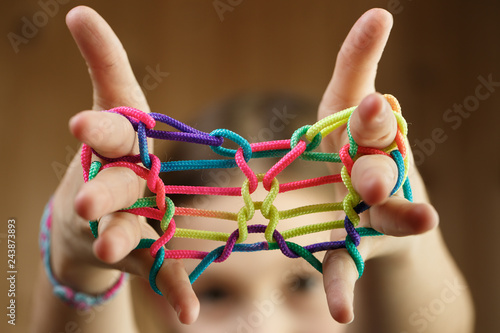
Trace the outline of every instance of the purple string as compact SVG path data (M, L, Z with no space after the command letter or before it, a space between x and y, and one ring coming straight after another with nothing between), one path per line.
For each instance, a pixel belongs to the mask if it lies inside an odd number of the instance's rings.
M239 229L236 229L230 236L221 254L214 262L222 262L226 260L230 255L239 236ZM277 239L280 248L285 255L297 258L298 256L296 255L289 249L280 233L276 229L273 234L274 238ZM264 233L266 229L266 225L257 224L255 225L248 225L247 229L249 233ZM268 247L268 242L262 242L254 244L257 248L264 247L267 251ZM280 239L284 245L280 245Z
M170 126L182 132L165 131L150 129L145 129L146 136L151 138L158 139L187 142L196 143L212 146L221 146L223 143L223 138L212 136L208 133L196 129L166 115L158 113L150 113L149 115L155 120ZM139 121L127 116L114 111L106 111L109 112L119 114L128 119L131 123L135 131L138 131Z
M310 245L303 247L310 252L313 253L325 250L330 250L342 248L345 248L345 241L332 241L330 242L324 242ZM237 240L239 237L239 229L236 229L230 236L220 256L213 261L218 262L223 262L229 257L232 252ZM284 255L290 258L298 258L299 256L292 251L288 246L285 240L279 231L275 230L273 236L279 248ZM267 250L269 249L269 242L258 242L260 243L249 244L248 251ZM248 233L264 233L267 227L266 225L258 224L253 225L248 225ZM355 231L358 236L360 235Z
M332 241L328 242L325 242L313 244L303 247L307 250L312 253L328 250L333 250L347 247L346 246L344 241ZM213 261L218 262L223 262L229 257L233 250L237 240L239 237L239 229L236 229L230 236L220 256ZM279 248L284 255L290 258L298 258L299 256L290 249L287 244L286 241L278 230L274 230L273 237L278 245ZM357 247L360 242L361 237L347 216L346 217L344 223L349 236ZM257 224L255 225L249 225L247 229L249 233L265 233L267 225ZM254 251L263 249L267 250L269 246L267 242L260 242L251 245L247 251ZM366 203L362 202L353 209L359 214L368 209L369 207Z
M354 243L356 247L360 244L361 238L359 234L350 220L346 214L344 221L344 226L353 243ZM363 201L361 201L355 208L354 206L354 210L358 215L371 207L368 205Z
M343 248L345 248L345 241L328 241L330 242L325 242L313 244L305 246L303 247L307 250L312 253L329 250L333 250Z
M284 255L290 258L297 258L300 256L291 251L282 235L276 230L273 233L273 237L276 241L280 249Z

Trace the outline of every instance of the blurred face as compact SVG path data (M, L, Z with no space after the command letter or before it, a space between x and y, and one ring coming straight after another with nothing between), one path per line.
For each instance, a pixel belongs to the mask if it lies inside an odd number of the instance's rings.
M228 260L222 263L213 263L193 285L201 304L199 319L193 325L187 326L179 324L173 312L162 297L155 297L155 301L163 304L155 307L163 321L161 325L179 333L199 332L208 333L248 333L252 332L271 333L301 333L344 332L344 327L333 320L329 313L323 286L322 275L302 258L292 259L285 257L280 250L246 253L232 253ZM325 192L319 189L295 191L279 195L274 204L280 210L311 204L328 202ZM228 232L233 232L237 227L236 222L214 219L177 217L176 221L179 227ZM277 230L283 231L298 226L328 221L337 217L331 213L321 213L308 215L279 222ZM203 203L201 208L237 212L243 205L242 198L212 197ZM173 239L169 248L210 251L223 244L215 241L183 239ZM298 237L290 240L305 245L329 240L329 231ZM248 224L267 224L267 220L261 215L260 211L256 211L254 218ZM245 243L265 241L264 234L250 234ZM262 201L266 194L259 183L259 188L252 196L254 201ZM191 272L200 260L185 260L186 269Z

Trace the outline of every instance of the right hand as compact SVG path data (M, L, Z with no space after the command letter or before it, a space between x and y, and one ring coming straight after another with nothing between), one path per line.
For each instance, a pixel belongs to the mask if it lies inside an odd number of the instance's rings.
M143 277L147 279L154 260L147 249L134 250L141 238L159 238L158 234L147 223L145 218L117 211L131 205L145 192L145 182L129 169L115 167L101 171L93 180L84 184L80 162L80 152L74 158L54 195L52 227L51 262L54 274L61 283L81 292L100 294L114 284L122 271ZM66 18L67 25L87 64L93 85L93 110L80 112L72 117L69 124L72 134L80 141L90 146L102 155L110 158L138 154L135 130L124 116L98 111L124 105L149 112L149 107L129 63L125 50L108 24L91 8L80 6L70 11ZM186 271L181 261L166 259L157 277L158 287L178 314L180 322L191 323L198 317L199 302L192 288ZM99 219L99 237L95 240L91 233L88 221Z

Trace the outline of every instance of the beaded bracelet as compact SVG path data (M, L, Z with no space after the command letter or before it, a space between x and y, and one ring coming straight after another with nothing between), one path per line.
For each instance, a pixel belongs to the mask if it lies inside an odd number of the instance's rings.
M123 285L128 275L127 273L122 273L117 281L113 286L103 293L95 296L76 291L67 286L62 285L56 278L52 272L50 260L50 234L52 223L52 218L53 198L51 198L45 207L41 222L39 239L39 243L42 259L44 265L49 279L53 286L53 293L67 304L77 309L86 310L90 308L101 304L111 299Z

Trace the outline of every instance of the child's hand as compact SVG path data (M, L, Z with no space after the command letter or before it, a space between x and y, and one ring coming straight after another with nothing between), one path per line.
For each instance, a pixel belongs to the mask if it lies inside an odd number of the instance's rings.
M98 294L106 290L114 283L121 270L147 278L154 260L146 249L132 252L142 238L158 238L156 232L147 224L145 219L126 213L114 212L134 203L144 192L145 182L127 168L112 168L104 170L88 183L84 183L79 153L74 159L55 193L53 205L52 249L51 258L54 274L62 283L79 291ZM117 37L105 21L94 11L86 7L76 7L67 16L67 24L88 66L94 90L94 111L83 111L72 117L69 123L70 130L78 140L89 145L102 155L110 158L139 153L135 132L129 121L120 115L97 111L123 105L134 107L147 112L149 107L131 69L126 53ZM199 305L181 261L167 260L158 274L157 282L160 289L177 312L181 321L187 323L194 321L199 311ZM90 231L88 221L99 219L99 237L95 241Z
M351 117L351 132L355 140L360 146L384 148L391 144L395 138L397 129L396 120L389 104L382 95L375 93L375 82L377 67L392 27L392 16L382 9L373 9L364 14L352 28L339 53L332 79L323 97L319 110L319 119L353 105L359 105ZM397 166L391 158L381 155L362 156L354 164L351 177L354 188L365 202L372 206L367 212L362 214L360 226L373 228L382 233L393 236L407 236L421 234L436 227L438 223L438 214L428 202L423 183L414 165L410 150L410 180L414 193L415 203L411 203L400 196L388 197L397 180ZM353 319L353 289L359 273L346 250L329 251L324 260L324 282L331 314L338 322L347 323ZM365 260L376 257L389 256L399 259L404 259L419 241L419 237L396 238L384 237L362 238L358 249ZM325 138L324 149L330 152L337 152L347 141L346 129L341 133L334 132ZM337 199L341 200L346 192L340 193Z

